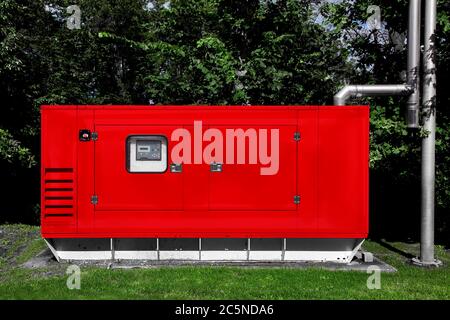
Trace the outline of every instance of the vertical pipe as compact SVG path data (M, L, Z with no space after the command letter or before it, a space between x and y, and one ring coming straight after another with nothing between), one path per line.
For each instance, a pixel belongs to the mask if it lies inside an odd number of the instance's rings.
M111 260L113 260L114 262L115 258L115 243L114 238L110 238L110 242L111 256Z
M421 0L410 0L409 7L408 38L408 55L407 64L408 84L413 87L413 91L408 100L407 105L407 110L406 119L408 128L419 128L419 108L420 102L419 85L420 79L419 75L420 67L420 37L421 15Z
M434 257L434 222L435 188L435 142L436 120L436 68L435 61L436 57L435 40L437 7L436 0L426 0L424 40L424 58L423 67L424 71L423 94L422 104L423 116L423 128L428 134L422 140L421 187L422 196L421 199L421 235L420 258L419 263L423 265L435 265L440 263Z
M160 258L160 249L159 242L159 238L157 238L156 241L157 241L156 243L157 249L156 247L157 251L157 259L159 262Z

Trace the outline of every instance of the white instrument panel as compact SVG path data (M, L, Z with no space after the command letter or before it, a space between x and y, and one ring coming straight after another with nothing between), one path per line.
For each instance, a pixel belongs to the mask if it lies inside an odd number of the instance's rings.
M136 135L127 137L127 169L129 172L142 173L161 173L167 171L168 161L167 156L168 150L166 137L158 135Z

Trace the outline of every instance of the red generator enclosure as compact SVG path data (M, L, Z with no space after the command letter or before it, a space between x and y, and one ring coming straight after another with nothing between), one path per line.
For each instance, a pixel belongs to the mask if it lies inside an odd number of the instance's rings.
M41 218L42 234L45 239L68 238L351 238L366 238L368 233L368 196L369 108L364 106L133 106L42 106L41 201Z

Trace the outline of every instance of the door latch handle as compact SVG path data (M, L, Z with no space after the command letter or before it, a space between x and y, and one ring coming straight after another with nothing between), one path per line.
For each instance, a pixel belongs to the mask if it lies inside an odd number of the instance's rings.
M172 163L170 166L170 171L173 173L181 173L182 171L182 164Z
M214 162L210 164L210 171L213 172L222 172L223 163L222 165L222 163L218 163Z

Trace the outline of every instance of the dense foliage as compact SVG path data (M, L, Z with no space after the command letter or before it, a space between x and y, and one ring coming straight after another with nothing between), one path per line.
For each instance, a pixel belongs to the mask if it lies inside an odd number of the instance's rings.
M340 1L272 0L155 0L151 1L139 0L0 0L0 174L2 181L2 221L37 222L39 173L37 162L39 155L39 105L44 104L213 104L226 105L249 104L331 104L333 95L344 82L359 83L402 83L401 72L405 69L406 57L404 45L393 44L388 31L404 32L407 24L407 1L346 0ZM371 119L371 215L374 219L373 235L389 236L388 218L394 216L409 221L410 236L416 236L419 224L419 185L420 133L412 134L405 129L402 111L403 102L401 98L368 99L372 106ZM444 87L449 75L450 6L443 0L439 7L439 86L437 204L440 235L448 234L450 199L450 119L448 107L450 96ZM382 29L369 30L366 21L372 14L366 9L371 5L380 5ZM81 24L79 29L68 29L66 22L71 13L65 9L74 3L81 8Z

